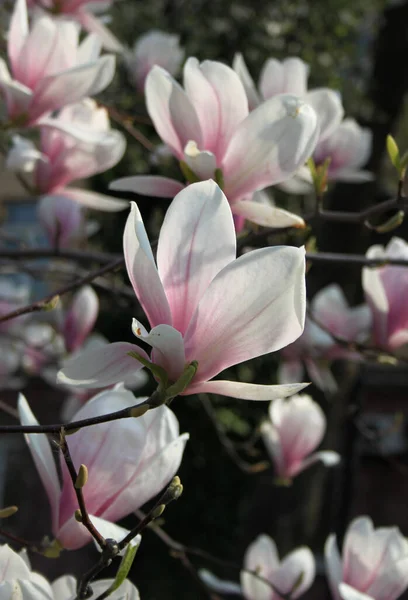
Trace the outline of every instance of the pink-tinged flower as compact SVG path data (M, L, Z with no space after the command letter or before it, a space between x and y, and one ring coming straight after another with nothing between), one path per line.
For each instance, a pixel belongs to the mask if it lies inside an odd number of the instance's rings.
M278 379L282 384L296 381L303 376L303 362L306 367L309 375L316 386L325 391L332 392L337 391L337 384L330 371L329 362L338 359L348 359L359 360L361 355L338 343L335 338L340 338L346 342L364 342L369 336L372 320L369 307L365 304L354 307L349 306L342 290L337 284L331 284L318 292L313 298L310 308L310 318L307 317L304 331L301 337L282 351L283 360L280 366Z
M291 57L281 61L274 59L269 59L263 67L260 76L258 92L241 53L234 57L233 67L243 83L251 111L263 102L280 94L293 94L300 97L308 104L313 107L317 115L319 124L319 142L327 138L340 124L344 114L340 96L336 91L328 88L307 89L307 83L309 68L305 62L296 57Z
M91 286L84 286L75 294L69 309L64 316L61 328L61 332L64 338L66 348L68 352L73 352L82 346L95 324L99 309L99 302L98 297Z
M321 461L327 466L336 465L340 459L338 453L331 451L314 452L321 442L324 436L326 428L326 419L321 407L309 396L304 394L294 396L288 400L276 399L269 405L269 420L262 423L261 431L264 442L274 465L277 477L281 480L289 482L301 472L317 461Z
M112 0L27 0L27 5L37 11L44 11L54 18L60 16L65 19L70 18L76 21L86 30L97 35L106 50L115 52L119 52L123 51L123 47L119 40L106 28L102 20L95 15L106 10L112 4Z
M80 45L78 40L79 32L75 23L55 20L45 14L36 19L29 30L26 4L25 0L16 0L8 34L8 54L11 70L10 74L4 61L0 59L0 89L7 107L8 119L15 124L28 126L36 123L43 115L78 101L87 96L96 94L104 89L113 78L115 67L114 57L110 55L99 57L100 43L96 36L89 36Z
M161 406L136 419L126 419L95 425L90 428L82 429L67 438L68 445L76 470L84 463L88 468L88 480L83 490L85 501L90 515L114 522L133 512L161 491L175 474L180 464L188 434L179 435L179 424L174 414L167 406ZM27 434L26 439L50 502L52 517L52 533L65 549L78 549L92 539L84 526L75 520L74 513L78 506L72 483L64 461L61 456L62 486L59 480L52 450L46 434ZM132 393L119 386L113 390L106 391L96 396L77 412L73 420L78 420L106 414L133 406L137 403ZM24 397L20 395L18 407L22 425L38 424Z
M288 554L281 562L274 542L268 535L260 535L247 549L244 558L244 569L253 571L268 581L283 595L288 595L295 600L307 591L313 583L315 576L315 563L313 555L310 549L306 547L301 547ZM241 584L243 596L248 600L282 600L281 596L270 586L259 578L245 571L241 571Z
M150 71L146 81L145 92L148 111L159 136L181 163L186 178L189 182L213 178L221 183L235 216L249 218L264 226L266 208L251 200L252 194L269 186L287 180L303 165L313 152L319 132L318 117L312 108L294 95L281 95L264 103L250 114L244 88L237 75L233 70L219 62L207 61L200 64L195 58L189 58L184 67L184 89L161 67L156 66ZM111 185L112 189L162 197L172 197L184 187L181 183L164 177L143 176L122 178Z
M343 120L331 134L317 145L313 154L314 163L318 167L324 164L326 160L330 160L327 173L327 181L343 181L353 183L362 183L372 180L374 176L371 172L362 169L370 157L372 144L372 132L367 128L360 127L354 119L348 118ZM302 167L291 180L282 184L282 188L291 193L305 194L310 192L313 188L311 175L308 167Z
M406 301L408 290L408 270L402 266L387 266L363 269L363 286L366 298L372 312L374 340L375 344L384 349L393 351L408 342L408 305ZM375 245L368 249L366 256L371 259L378 258L408 260L408 245L402 238L394 237L386 247Z
M48 195L41 198L37 205L37 213L38 219L46 234L49 245L55 248L69 248L84 236L85 224L83 213L80 204L63 195Z
M121 160L126 147L124 136L116 130L111 130L107 111L103 108L98 108L95 102L88 98L79 103L65 107L59 114L57 119L43 119L40 126L40 155L34 160L35 145L20 137L13 137L13 146L9 155L8 166L18 170L27 171L31 168L33 174L34 186L39 195L66 198L77 202L84 206L94 209L106 211L117 211L127 207L129 203L92 191L66 186L72 181L86 178L109 169ZM78 221L78 216L70 209L67 227L69 233ZM44 221L54 221L53 215L44 215ZM61 213L65 212L66 204L59 207ZM48 206L57 200L48 200Z
M134 45L133 51L127 54L126 60L130 78L139 92L143 93L144 91L146 77L153 66L157 65L163 67L171 75L177 75L184 57L184 50L180 47L178 35L170 34L156 30L151 30L146 33L137 40Z
M269 400L299 391L305 385L285 386L265 386L212 379L219 373L231 366L276 350L296 339L303 331L305 307L304 249L291 247L266 248L250 252L236 259L236 239L231 210L226 197L212 180L191 185L177 195L168 210L159 236L156 265L138 207L133 203L124 234L124 252L128 274L136 294L152 328L149 334L142 324L134 320L132 328L134 334L153 348L151 360L166 371L170 382L177 382L188 364L198 360L198 369L183 394L206 392L253 400ZM98 387L114 383L141 368L141 363L128 354L136 352L145 360L149 360L147 354L137 346L129 343L115 343L100 351L90 352L66 363L59 375L59 382L85 387Z
M343 556L341 557L338 550L335 535L329 535L325 547L325 555L326 569L332 594L334 600L397 600L408 586L408 543L397 527L386 527L375 529L370 518L363 516L354 520L348 528L343 545Z
M16 553L6 544L0 546L0 563L1 567L0 584L0 600L22 599L27 600L51 600L54 598L51 587L47 580L40 574L32 571L28 562L26 555Z

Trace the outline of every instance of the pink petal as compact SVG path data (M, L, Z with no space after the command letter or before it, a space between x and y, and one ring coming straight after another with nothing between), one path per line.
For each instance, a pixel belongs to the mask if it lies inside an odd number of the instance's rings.
M95 350L85 351L66 361L62 368L57 375L57 382L64 384L71 385L83 388L102 388L124 380L129 376L143 367L141 363L127 354L130 352L135 352L142 356L145 360L150 360L145 351L137 346L126 342L117 342Z
M375 598L362 592L357 590L345 583L340 583L339 588L339 592L341 600L373 600Z
M265 446L270 457L274 464L274 466L278 476L284 478L290 478L290 474L285 469L285 462L278 431L271 421L266 421L261 424L260 431Z
M125 200L121 200L107 195L101 194L85 189L71 187L61 189L58 193L88 208L105 212L117 212L129 207L129 202Z
M340 124L344 116L344 110L339 93L329 88L319 88L311 90L307 93L304 99L315 111L318 116L319 126L320 126L319 141L323 140L333 133Z
M244 566L246 570L254 571L259 575L267 580L271 581L272 575L279 566L279 559L276 546L272 538L266 535L259 535L256 539L246 550L244 558ZM244 597L251 600L270 600L272 592L272 588L260 579L246 572L241 571L241 585Z
M94 326L99 310L99 302L98 297L91 286L84 286L75 294L70 308L65 317L62 328L62 332L68 352L72 352L76 350L82 345Z
M241 53L235 53L233 61L233 68L239 77L244 87L247 96L249 109L250 111L257 107L261 103L260 98L257 90L253 80L248 70L247 66Z
M340 600L340 596L338 590L338 586L342 579L342 564L340 555L337 547L336 536L332 533L327 539L324 550L326 572L328 578L333 600Z
M276 573L273 574L272 580L274 584L279 590L285 594L289 594L295 586L296 588L291 597L295 600L309 589L314 581L316 568L314 558L310 549L306 547L300 547L285 557ZM300 584L296 585L299 581L302 576Z
M305 223L303 219L297 215L276 207L247 200L242 200L233 203L231 207L234 214L239 215L252 222L265 227L279 228L294 227L305 227Z
M132 202L129 216L126 223L123 240L126 265L129 278L138 299L152 327L161 324L173 325L169 304L156 266L140 212L136 204Z
M291 57L281 61L272 58L267 61L262 69L260 76L259 87L262 97L266 100L278 94L289 93L301 96L305 96L307 89L307 83L309 68L305 62L296 57Z
M81 23L82 27L88 31L97 35L105 49L111 52L123 52L124 49L121 43L108 28L106 28L102 21L93 14L82 7L76 14L76 19Z
M49 440L45 434L26 434L25 439L32 455L37 470L46 491L50 504L52 516L52 525L54 533L58 522L59 504L61 493L60 485L55 463ZM18 401L18 408L21 425L38 425L38 422L34 416L24 396L20 393Z
M198 360L199 365L196 382L206 381L230 366L279 349L295 340L304 330L305 308L304 249L289 247L277 247L257 250L247 253L225 267L213 280L196 309L185 335L186 360Z
M110 189L118 191L127 191L143 195L167 198L172 198L184 188L183 184L175 180L166 177L156 176L134 176L132 177L126 177L116 180L109 185Z
M181 87L165 70L158 66L153 66L146 79L145 92L147 110L159 135L165 144L169 146L177 157L182 160L184 147L191 140L195 141L201 149L202 143L202 136L199 121L193 105L187 95Z
M225 192L230 201L237 200L256 191L288 179L305 163L312 153L316 145L319 129L317 116L313 109L293 95L280 95L265 102L256 109L240 124L231 140L222 165L225 182Z
M211 393L228 396L239 399L269 401L278 398L284 398L297 393L310 384L306 383L281 385L262 385L222 380L213 380L205 382L190 385L183 395L199 393Z
M29 31L28 25L27 6L25 0L16 0L12 16L10 22L8 34L8 56L13 69L13 70L18 63L21 51L26 41Z
M158 270L171 309L173 325L184 335L193 314L204 293L215 276L236 257L236 240L231 211L227 199L217 185L211 180L190 185L178 194L170 206L165 217L160 234L157 254Z

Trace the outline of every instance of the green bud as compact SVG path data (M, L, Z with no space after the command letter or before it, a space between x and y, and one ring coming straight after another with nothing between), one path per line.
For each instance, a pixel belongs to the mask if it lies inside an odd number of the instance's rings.
M55 309L58 306L60 298L59 295L57 295L53 297L49 300L50 301L44 302L40 305L42 310L46 311L50 311Z
M137 406L135 407L130 410L130 416L136 418L140 417L146 413L150 408L148 405L144 404L145 405Z
M165 504L161 504L155 508L152 512L151 515L153 519L155 519L161 516L163 513L166 507L166 505Z
M391 135L387 135L386 143L388 154L392 163L399 173L401 169L400 155L399 149L395 140Z
M64 549L61 543L56 539L52 541L54 542L49 543L42 551L42 555L48 558L59 558L61 551Z
M88 470L86 466L87 465L81 464L78 473L77 478L75 482L75 488L78 489L82 489L85 485L87 483L88 477Z
M2 509L0 509L0 519L3 519L8 518L13 515L18 511L18 507L16 506L9 506Z
M76 509L74 515L75 520L80 523L84 522L83 521L82 517L82 513L81 513L80 509Z

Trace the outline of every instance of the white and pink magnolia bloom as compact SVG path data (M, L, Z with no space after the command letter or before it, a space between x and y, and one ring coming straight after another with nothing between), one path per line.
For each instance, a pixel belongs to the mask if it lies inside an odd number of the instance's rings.
M173 76L177 75L184 57L184 52L179 43L179 36L167 33L157 30L151 30L146 33L136 40L132 51L126 55L126 61L130 78L139 92L144 93L145 81L147 76L153 66L157 65L163 67L169 74Z
M266 535L260 535L247 549L244 558L244 569L253 571L273 584L275 589L285 595L289 595L295 600L307 591L313 583L315 576L315 563L313 555L310 549L306 547L297 548L280 561L277 549L273 539ZM245 571L241 571L241 585L243 596L248 600L281 600L280 595L265 582L253 575Z
M128 202L81 188L67 187L73 180L83 179L110 169L120 161L125 151L126 145L125 138L120 132L111 129L107 111L103 108L99 108L93 100L86 98L82 102L65 107L54 119L44 119L40 125L40 143L38 152L32 143L18 136L13 137L13 145L8 156L7 165L12 170L32 171L34 187L39 195L57 197L54 201L49 200L48 204L58 203L58 199L62 197L75 201L89 208L107 211L116 211L128 207ZM48 229L55 229L54 220L67 219L67 232L63 228L62 234L70 234L80 218L72 209L65 211L66 203L59 207L61 213L44 215L44 222L49 222Z
M261 434L269 454L273 462L277 477L283 482L289 482L301 472L317 461L321 461L327 466L337 465L341 457L336 452L330 451L313 452L321 444L326 428L326 418L320 406L307 394L293 396L287 400L277 399L272 402L269 407L269 420L263 422L261 426Z
M79 349L84 343L86 339L94 327L99 311L99 301L97 295L91 286L85 286L79 289L74 296L70 306L63 317L60 329L62 335L64 339L66 350L69 352L73 352Z
M328 537L325 547L325 555L326 569L333 600L397 600L408 586L408 541L401 533L397 527L386 527L375 529L370 518L363 516L355 519L348 528L343 545L343 554L341 558L337 546L336 537L333 533Z
M124 252L128 274L138 299L152 328L149 334L142 324L134 320L132 329L135 336L153 348L151 360L165 370L170 383L178 381L188 364L198 360L198 368L193 379L182 393L186 395L201 392L215 393L251 400L268 400L296 393L304 384L289 386L259 385L212 379L219 373L231 366L276 350L296 339L303 330L305 311L305 261L303 248L285 247L266 248L249 252L236 259L236 239L231 209L221 190L212 180L191 185L177 195L167 211L159 237L156 265L138 207L134 202L124 231ZM59 382L86 387L99 387L120 381L141 368L141 363L128 354L137 352L144 360L150 360L145 351L133 344L117 342L105 349L80 355L77 359L68 361L59 374Z
M184 67L184 90L162 67L154 66L146 80L145 90L147 109L158 134L182 165L186 178L190 182L212 178L220 182L233 212L238 218L249 219L261 225L273 226L276 209L271 209L272 213L268 220L268 207L252 201L252 196L255 192L288 179L302 166L312 153L316 145L319 132L318 118L313 108L294 95L281 95L266 102L249 114L247 97L243 86L236 73L226 65L213 61L198 62L196 58L189 58ZM120 179L111 185L112 189L162 197L172 197L184 187L180 182L163 177L149 176L137 176Z
M303 362L314 384L321 389L330 392L337 391L337 385L330 370L330 361L338 359L349 359L358 360L360 355L339 344L335 338L340 338L346 342L365 342L369 337L372 321L369 305L364 304L354 307L350 307L340 287L336 284L330 284L315 294L310 306L310 317L307 316L303 334L292 344L282 351L283 360L279 368L279 374L278 378L281 383L287 383L296 381L303 376Z
M68 436L67 442L76 470L84 463L88 468L88 480L83 490L85 501L90 515L108 521L116 521L135 511L162 490L175 474L180 465L188 434L179 435L179 426L176 416L167 406L161 406L136 419L131 418L95 425ZM47 436L42 434L27 434L26 439L50 502L52 517L52 533L65 549L78 549L93 539L84 526L75 520L74 513L78 506L72 483L63 458L59 456L62 474L62 486L59 480L52 450ZM131 392L118 385L115 389L102 392L96 396L77 412L73 420L80 420L121 410L136 405L137 401ZM18 406L21 421L23 425L38 424L24 397L20 395Z
M79 29L74 22L57 21L46 15L39 16L29 29L26 0L16 0L8 34L8 54L11 70L11 76L4 60L0 59L0 90L5 101L9 121L20 126L29 126L35 124L44 115L102 91L112 80L115 69L115 58L110 55L99 57L100 43L96 36L89 36L79 45Z
M384 265L380 267L372 268L364 267L363 272L363 286L366 298L372 312L373 320L373 335L375 344L386 350L393 351L408 343L408 306L406 300L408 292L408 268L401 266ZM376 258L408 260L408 244L401 238L393 237L387 246L375 245L369 248L366 254L367 258L372 259Z
M47 238L49 245L54 248L67 248L71 247L85 236L86 225L82 209L80 204L63 195L46 195L41 198L37 205L37 216Z
M233 63L233 68L240 78L246 92L250 109L254 109L267 100L281 94L293 94L301 98L315 110L318 118L319 126L319 142L327 138L339 125L344 115L344 111L339 93L329 88L319 88L307 90L307 81L310 67L302 60L296 57L290 57L281 61L272 58L267 60L261 71L259 82L259 93L241 54L236 54Z

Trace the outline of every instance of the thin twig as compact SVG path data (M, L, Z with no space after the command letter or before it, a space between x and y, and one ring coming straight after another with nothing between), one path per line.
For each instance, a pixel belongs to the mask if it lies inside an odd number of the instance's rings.
M155 150L155 145L141 132L133 126L131 117L124 118L116 109L108 105L107 108L109 115L114 121L120 125L137 141L141 144L149 151Z

